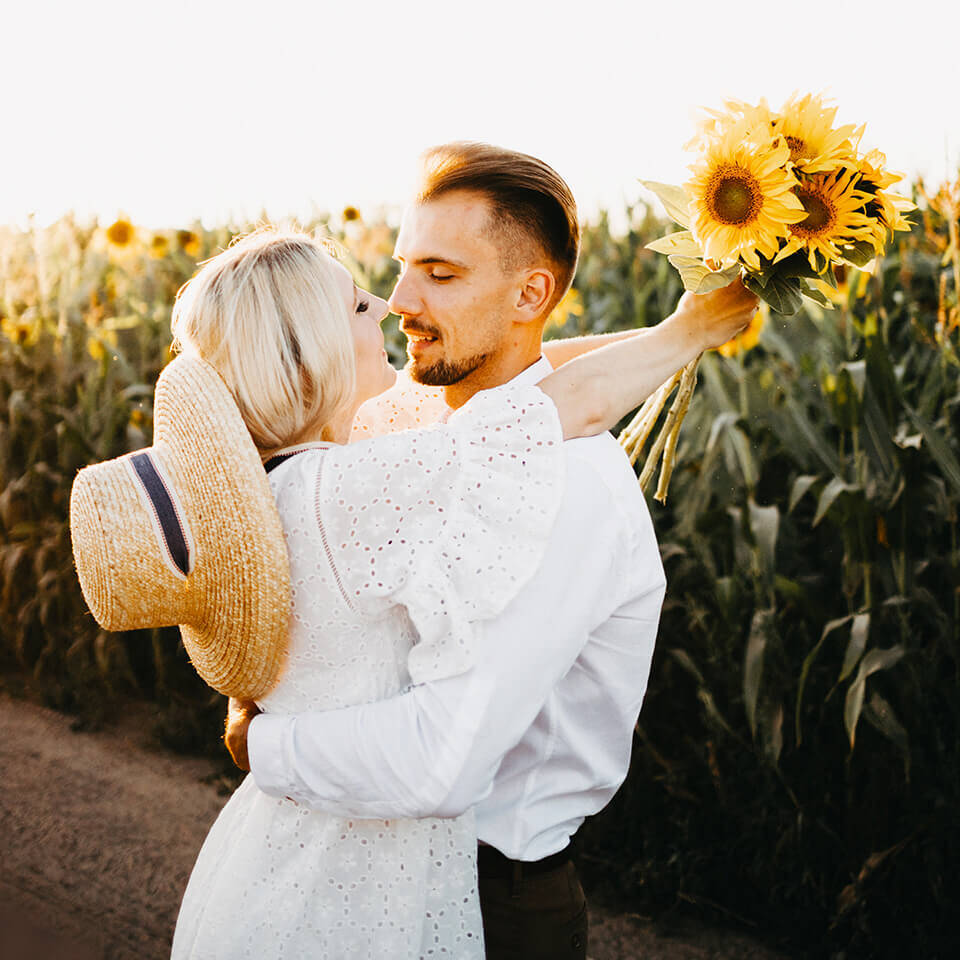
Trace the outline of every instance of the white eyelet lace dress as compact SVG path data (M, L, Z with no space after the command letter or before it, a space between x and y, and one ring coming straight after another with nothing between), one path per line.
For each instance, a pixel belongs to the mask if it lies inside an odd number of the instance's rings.
M264 712L291 713L332 709L390 697L410 685L465 671L483 651L476 650L474 622L499 614L538 567L560 504L564 466L559 422L554 404L536 386L505 386L478 394L443 425L340 446L316 446L292 456L269 474L287 539L293 592L289 661L279 682L260 704ZM192 958L315 960L426 958L483 959L483 941L475 872L476 837L472 812L455 819L389 820L343 819L262 794L249 775L220 813L202 847L184 895L173 943L173 960Z

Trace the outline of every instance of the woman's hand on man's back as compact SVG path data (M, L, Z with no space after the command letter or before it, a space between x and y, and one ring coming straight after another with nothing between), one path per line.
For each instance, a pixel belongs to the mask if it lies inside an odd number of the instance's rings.
M249 772L250 768L247 743L249 725L252 719L261 712L254 701L230 698L228 704L228 711L225 724L224 742L235 764L242 770Z

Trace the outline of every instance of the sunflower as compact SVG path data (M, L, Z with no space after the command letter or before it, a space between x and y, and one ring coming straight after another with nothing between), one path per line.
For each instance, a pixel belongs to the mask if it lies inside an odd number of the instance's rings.
M862 179L869 181L876 189L885 189L903 178L903 175L886 169L886 155L879 150L873 149L858 159L857 167Z
M906 197L886 192L886 188L902 179L902 174L886 170L886 157L880 150L873 150L857 160L856 169L859 176L858 189L871 196L866 208L866 213L872 218L874 226L872 240L879 254L895 230L910 231L911 225L902 214L916 208L914 204Z
M744 330L729 341L718 347L717 351L724 357L731 358L743 352L747 352L755 347L759 341L760 335L766 321L765 303L756 312L748 325Z
M734 125L721 137L708 143L700 163L691 166L694 177L684 185L690 197L691 230L704 252L704 258L719 262L741 259L751 268L759 270L761 266L758 254L770 259L776 255L782 238L787 237L788 225L803 220L805 212L793 189L798 182L786 165L790 152L785 143L765 140L759 130L742 123Z
M106 231L106 235L109 242L114 248L124 248L130 246L134 241L136 237L136 231L134 226L128 219L121 217L108 227Z
M829 261L844 259L844 255L840 247L861 240L873 241L873 221L863 210L872 197L856 188L858 180L856 170L847 168L828 173L821 173L802 177L795 192L806 213L805 218L789 227L789 239L774 261L780 261L801 249L807 252L811 268L819 272L824 268L817 264L817 253Z
M837 111L837 107L827 107L823 97L809 94L799 99L795 93L786 102L773 122L773 132L783 137L790 148L790 160L800 170L806 173L815 173L830 170L855 156L855 147L863 133L864 127L850 124L833 129L832 125Z
M827 281L818 279L813 282L815 287L821 291L827 299L837 306L844 306L850 301L851 295L857 300L862 299L866 294L872 275L870 271L849 267L845 264L839 262L835 267L836 287L832 286Z
M87 343L87 349L90 356L95 360L101 361L107 354L117 347L118 339L116 331L110 330L100 331L89 337Z
M39 336L39 322L26 316L15 319L0 314L0 330L12 343L26 347L35 344Z
M549 329L554 327L559 329L565 326L570 316L579 317L583 315L584 307L580 294L575 288L571 287L563 297L555 306L548 317L546 323L546 328Z
M196 233L190 230L177 230L177 243L181 250L190 257L196 257L200 250L200 240Z
M166 257L169 251L169 241L167 237L162 234L154 234L149 245L149 252L151 257L155 259L162 259Z
M349 249L358 262L368 270L373 268L382 260L391 258L394 249L393 234L389 226L383 222L358 230L349 240Z
M717 110L702 108L704 116L697 123L697 135L684 145L684 150L699 150L704 148L704 139L718 139L724 137L733 127L740 125L763 132L772 131L775 122L765 98L756 105L733 99L724 100L724 110Z

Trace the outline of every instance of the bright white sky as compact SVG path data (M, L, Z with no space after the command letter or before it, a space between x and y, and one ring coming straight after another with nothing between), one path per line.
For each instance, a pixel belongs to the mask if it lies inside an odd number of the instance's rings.
M163 0L0 0L0 118L0 222L21 221L30 210L45 222L69 209L107 219L122 211L147 226L179 226L201 216L208 225L232 217L309 215L312 209L337 211L349 202L365 210L402 205L416 156L425 146L451 139L482 139L539 155L568 179L586 216L603 206L618 210L644 193L635 178L681 182L687 160L680 147L692 135L692 110L699 105L718 106L726 96L779 103L794 89L829 92L840 106L839 122L867 122L866 145L885 149L891 168L939 181L960 162L960 75L956 45L960 30L960 7L946 0L833 0L823 3L601 0L482 0L478 3L326 0Z

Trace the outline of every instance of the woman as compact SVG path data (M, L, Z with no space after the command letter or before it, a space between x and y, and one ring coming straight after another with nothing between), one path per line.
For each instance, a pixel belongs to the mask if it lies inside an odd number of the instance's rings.
M316 241L302 235L267 232L247 237L207 264L178 297L172 326L181 350L209 361L226 382L267 465L289 553L293 606L287 666L278 683L258 703L268 713L329 709L391 696L406 685L462 672L474 658L473 624L502 610L538 566L558 506L563 465L561 439L606 431L697 351L682 345L655 368L644 364L651 352L625 342L568 364L536 386L508 386L479 393L441 426L345 445L358 405L388 388L396 377L386 358L379 324L387 312L385 302L355 287L349 275ZM249 776L222 810L204 844L185 893L173 944L173 957L483 957L482 928L475 886L475 833L471 814L453 820L381 821L337 818L263 795Z

